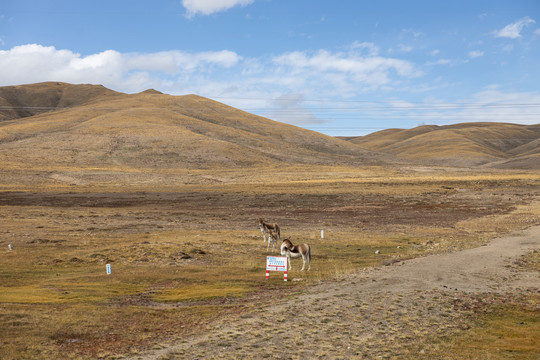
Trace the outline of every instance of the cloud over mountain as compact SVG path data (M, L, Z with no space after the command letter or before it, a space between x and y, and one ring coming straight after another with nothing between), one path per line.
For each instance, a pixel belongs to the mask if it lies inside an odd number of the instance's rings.
M36 44L19 45L8 50L0 50L0 85L24 84L48 81L100 84L117 91L132 93L152 87L173 94L194 93L212 97L229 97L238 100L230 105L242 108L251 101L244 102L240 99L261 98L257 105L275 113L282 111L283 97L295 93L302 99L342 95L349 96L420 76L422 72L410 61L378 55L377 46L371 43L355 43L345 51L331 51L323 49L312 52L289 52L269 57L245 57L231 50L191 52L176 50L142 53L124 53L114 50L107 50L97 53L84 55L70 50ZM300 100L293 107L299 111L293 116L278 119L294 124L322 123Z

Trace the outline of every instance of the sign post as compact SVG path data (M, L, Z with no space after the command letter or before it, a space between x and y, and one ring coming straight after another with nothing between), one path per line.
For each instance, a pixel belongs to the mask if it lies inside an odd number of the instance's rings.
M106 264L106 271L107 275L110 275L111 273L111 266L110 264Z
M284 281L288 281L287 269L288 265L287 257L281 256L267 256L266 263L266 279L269 279L270 271L283 271L284 273Z

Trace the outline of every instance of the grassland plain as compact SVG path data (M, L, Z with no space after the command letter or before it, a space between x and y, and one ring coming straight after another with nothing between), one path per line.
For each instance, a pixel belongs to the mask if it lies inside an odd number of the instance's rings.
M538 290L524 289L509 295L474 293L456 294L444 290L417 292L405 302L402 295L378 305L385 296L346 294L347 277L365 270L435 253L447 253L480 246L495 237L538 224L540 212L538 201L540 177L536 171L480 170L427 167L391 167L301 166L211 170L152 169L121 167L90 168L25 166L4 162L0 185L0 260L1 264L0 305L0 350L5 359L69 359L112 358L129 355L144 358L146 351L196 339L229 323L240 325L228 336L218 333L210 343L198 342L199 357L249 358L266 346L292 358L319 357L369 357L372 349L386 349L379 355L390 358L413 358L421 352L438 357L448 347L467 358L501 358L512 353L518 358L538 358L531 336L538 333ZM303 333L291 333L286 345L262 332L262 323L273 320L287 327L299 322L288 315L264 312L271 304L294 300L315 285L328 283L345 289L340 298L354 297L355 304L346 312L338 306L322 310L324 319L305 314L315 339L326 339L311 354ZM283 237L290 236L293 242L309 242L313 248L312 272L300 273L297 261L289 275L291 281L285 284L280 276L264 279L264 259L268 253L256 224L260 217L280 223ZM352 353L340 340L344 333L335 320L354 314L349 323L370 326L375 335L358 340ZM514 264L516 268L538 271L538 252L531 252ZM507 351L501 354L487 344L504 338ZM160 352L162 358L185 358L181 349ZM255 340L241 348L235 343L249 333ZM515 319L528 319L525 326L515 326ZM112 264L112 275L105 275L106 263ZM406 305L415 312L398 313ZM468 334L474 334L478 343L472 344ZM405 339L396 335L407 329ZM325 239L320 238L320 229L325 229Z

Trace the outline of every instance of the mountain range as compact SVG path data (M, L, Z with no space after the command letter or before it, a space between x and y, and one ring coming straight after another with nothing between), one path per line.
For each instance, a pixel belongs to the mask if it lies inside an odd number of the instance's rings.
M150 90L135 94L123 94L96 85L76 85L61 83L42 83L0 88L0 161L11 161L15 159L26 164L88 167L119 166L153 168L187 168L200 169L295 164L377 164L385 161L385 156L362 148L355 144L301 128L263 118L197 95L173 96Z
M104 167L210 169L214 168L297 165L385 165L403 161L408 162L453 166L483 166L509 168L540 168L540 125L524 125L497 123L468 123L444 126L423 126L408 130L390 129L359 137L337 138L255 115L197 95L173 96L150 90L135 94L120 93L98 85L79 85L51 82L25 85L0 87L0 162L14 166L100 168Z
M482 166L500 168L529 168L540 169L540 124L534 125L522 125L516 124L483 122L485 123L466 123L442 126L431 125L421 126L411 129L389 129L370 134L366 136L348 138L349 141L369 150L390 154L413 161L427 161L434 164L454 166Z

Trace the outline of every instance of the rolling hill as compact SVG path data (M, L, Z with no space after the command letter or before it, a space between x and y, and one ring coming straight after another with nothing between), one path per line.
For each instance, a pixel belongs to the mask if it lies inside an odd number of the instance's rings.
M196 95L170 96L151 89L137 94L122 94L96 85L75 85L53 82L0 88L0 163L9 164L15 168L107 168L206 169L291 164L341 164L360 165L385 163L384 156L364 149L353 143L297 127L266 119Z
M540 125L522 125L498 123L471 123L442 126L422 126L412 129L388 129L365 136L339 139L251 114L197 95L173 96L150 90L135 94L119 93L98 85L77 85L53 82L27 85L0 87L0 163L3 169L36 169L53 172L69 169L93 169L135 172L139 169L220 169L265 166L306 165L382 165L396 163L398 158L408 162L452 166L478 166L506 168L540 169Z
M418 127L411 129L389 129L370 134L362 137L348 138L349 141L370 150L380 152L415 161L422 161L440 165L457 166L481 166L500 168L511 168L540 169L540 125L523 125L503 123L463 123L454 125L442 126L431 125Z

